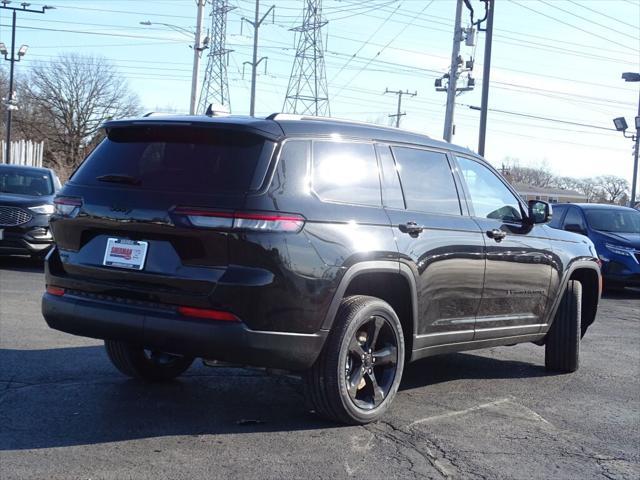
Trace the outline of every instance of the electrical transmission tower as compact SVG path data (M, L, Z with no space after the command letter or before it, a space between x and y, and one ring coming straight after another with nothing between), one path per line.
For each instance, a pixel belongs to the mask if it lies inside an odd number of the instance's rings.
M321 28L328 23L322 19L322 0L305 0L305 4L302 25L291 30L299 33L298 44L282 112L300 114L309 114L317 116L330 116L330 111Z
M226 33L227 13L236 7L229 6L228 0L209 0L211 7L211 13L210 46L203 84L198 105L198 110L201 114L205 112L209 104L226 107L230 112L230 100L228 84L227 67L228 54L233 50L226 49Z

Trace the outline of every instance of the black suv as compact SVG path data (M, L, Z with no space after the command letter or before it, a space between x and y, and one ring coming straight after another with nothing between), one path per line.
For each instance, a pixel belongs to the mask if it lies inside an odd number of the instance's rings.
M15 254L26 255L42 259L53 244L53 239L49 230L49 219L54 210L53 201L55 193L60 189L60 183L54 172L49 169L18 165L0 165L0 255L11 255Z
M366 423L381 417L395 396L405 363L435 354L527 342L546 346L546 368L566 373L577 369L580 338L594 320L600 293L600 269L592 242L586 237L547 227L552 209L542 201L526 205L492 167L470 151L420 135L378 126L318 118L275 114L262 120L248 117L154 117L106 122L106 138L86 159L56 198L57 213L50 220L57 246L47 257L43 315L53 329L105 340L107 354L118 369L128 375L149 380L168 380L186 371L194 357L302 372L309 406L321 415L346 423Z

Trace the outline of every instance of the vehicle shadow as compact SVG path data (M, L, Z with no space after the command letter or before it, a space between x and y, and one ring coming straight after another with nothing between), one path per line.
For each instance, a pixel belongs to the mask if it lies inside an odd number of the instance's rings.
M44 273L44 261L41 259L36 259L26 256L0 256L0 270L7 270L19 272L23 272Z
M434 356L417 361L406 366L403 375L400 390L408 390L450 381L465 379L507 379L540 377L550 375L543 366L525 362L492 358L471 353L453 353Z
M0 349L0 451L44 448L94 444L145 438L181 435L239 434L257 432L308 430L341 427L312 416L305 407L300 379L288 376L272 376L255 369L207 368L196 362L182 378L166 383L145 383L123 377L110 365L102 346L94 346L37 350ZM497 360L470 354L449 354L420 361L406 367L401 390L424 387L441 382L465 378L512 378L544 375L544 370L539 367L519 362Z

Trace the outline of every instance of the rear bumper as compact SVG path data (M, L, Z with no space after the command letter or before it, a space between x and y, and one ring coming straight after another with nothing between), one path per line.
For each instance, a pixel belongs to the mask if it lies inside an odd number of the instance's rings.
M115 304L111 302L87 299L67 294L59 297L45 293L42 300L42 313L47 323L51 328L76 335L101 339L119 340L141 345L147 348L178 354L249 365L300 371L308 368L314 363L322 348L328 332L323 330L313 334L308 334L251 330L241 323L223 322L183 317L172 310Z

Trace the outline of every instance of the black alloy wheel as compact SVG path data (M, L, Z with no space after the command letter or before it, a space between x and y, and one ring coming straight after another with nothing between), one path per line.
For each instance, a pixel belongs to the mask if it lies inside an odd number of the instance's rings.
M379 406L387 396L395 379L398 361L397 338L389 320L379 315L374 315L363 323L352 336L347 355L345 367L346 374L345 378L347 391L355 406L362 409L370 410Z
M402 325L393 308L382 299L370 296L354 295L342 300L323 350L313 366L304 376L305 397L311 410L328 419L347 424L366 424L377 420L383 416L396 395L401 379L405 356L405 346Z

